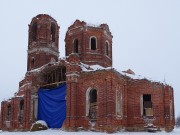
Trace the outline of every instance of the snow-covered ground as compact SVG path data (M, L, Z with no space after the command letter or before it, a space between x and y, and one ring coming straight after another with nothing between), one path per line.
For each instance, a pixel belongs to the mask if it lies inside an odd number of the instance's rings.
M87 132L83 131L85 132L81 131L77 132L67 132L60 130L52 130L51 129L44 131L28 132L0 132L0 135L73 135L71 134L76 135L104 135L108 133L94 132L90 132L92 131ZM111 135L122 135L120 134L127 135L160 135L164 134L171 135L180 135L180 127L179 129L175 129L171 132L169 133L163 132L165 131L153 133L145 132L122 132L114 133Z

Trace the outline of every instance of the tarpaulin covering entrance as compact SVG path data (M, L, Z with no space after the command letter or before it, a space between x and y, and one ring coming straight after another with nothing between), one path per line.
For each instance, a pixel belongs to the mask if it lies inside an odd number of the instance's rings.
M62 125L66 117L66 102L65 98L66 94L66 85L65 83L55 88L51 89L46 89L40 88L38 92L38 120L42 120L46 121L47 124L49 128L60 128Z

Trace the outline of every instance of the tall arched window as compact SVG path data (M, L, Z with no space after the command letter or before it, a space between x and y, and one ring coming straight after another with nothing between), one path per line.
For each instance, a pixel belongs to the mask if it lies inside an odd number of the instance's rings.
M20 103L19 110L20 108L19 117L19 122L22 123L23 122L24 110L24 100L21 100Z
M97 46L97 42L96 37L91 37L90 40L90 49L92 50L96 50Z
M24 110L24 100L21 100L20 103L20 110Z
M92 121L96 121L97 115L97 90L95 89L90 89L92 90L88 90L86 94L86 116L88 116L91 122Z
M7 121L10 121L11 119L11 114L12 110L11 109L11 105L8 105L7 110Z
M35 58L33 56L31 59L31 67L33 70L35 63Z
M37 39L37 23L34 23L32 26L32 31L31 29L32 33L32 41L36 41Z
M78 39L75 39L74 42L74 53L78 53Z
M105 53L108 57L109 53L109 45L107 41L105 44Z
M117 90L116 91L116 113L118 116L122 116L122 93L119 89Z
M54 43L55 41L55 37L56 27L54 23L51 23L51 39Z

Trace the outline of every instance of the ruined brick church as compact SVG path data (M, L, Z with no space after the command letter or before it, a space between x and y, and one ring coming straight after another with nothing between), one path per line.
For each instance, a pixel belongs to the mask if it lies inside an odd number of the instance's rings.
M40 99L38 95L39 88L43 88L47 91L55 88L64 84L66 84L66 94L65 98L66 112L65 120L63 122L62 128L68 131L76 131L80 129L87 130L102 131L112 133L123 129L127 130L136 131L144 130L146 126L149 122L159 129L172 130L174 127L174 101L173 88L166 84L154 81L148 79L137 75L130 69L122 72L112 68L112 39L113 37L107 24L101 24L98 26L92 26L83 21L77 20L68 28L65 38L65 58L59 58L59 28L57 21L50 16L45 14L40 14L34 17L29 25L29 32L27 56L27 71L23 80L19 82L19 88L12 98L1 102L1 129L10 131L17 130L30 130L32 123L38 120L38 107Z

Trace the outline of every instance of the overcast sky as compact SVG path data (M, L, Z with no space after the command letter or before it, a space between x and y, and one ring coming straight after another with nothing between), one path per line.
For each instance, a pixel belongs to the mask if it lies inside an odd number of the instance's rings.
M174 88L175 102L175 109L176 115L180 114L180 81L179 83L180 57L180 0L37 0L5 0L0 2L0 45L1 49L0 56L0 101L12 97L15 92L18 91L18 84L24 77L27 67L27 56L28 34L28 25L33 17L39 14L49 14L56 20L60 26L60 57L64 57L65 53L64 40L67 29L77 18L92 24L96 24L107 23L109 26L113 36L113 66L119 70L126 70L130 68L137 74L160 81L164 81L169 84Z

